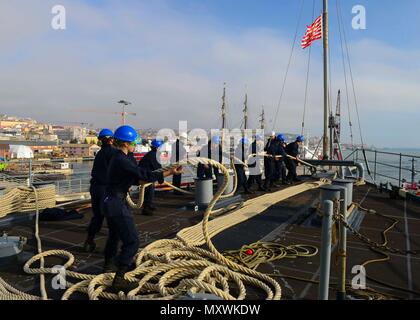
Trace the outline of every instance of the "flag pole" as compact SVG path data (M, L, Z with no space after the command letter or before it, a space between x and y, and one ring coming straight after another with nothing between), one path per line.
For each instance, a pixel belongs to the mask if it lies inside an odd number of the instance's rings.
M322 22L323 26L323 43L324 77L324 122L323 145L323 159L327 161L329 157L329 153L328 128L328 94L329 90L328 86L329 80L329 32L328 27L329 29L328 18L328 0L323 0L323 18Z

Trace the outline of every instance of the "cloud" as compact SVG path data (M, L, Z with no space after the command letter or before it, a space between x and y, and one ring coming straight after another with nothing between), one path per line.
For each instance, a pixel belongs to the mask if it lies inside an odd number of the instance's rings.
M0 52L0 66L3 71L0 75L0 107L4 113L26 115L47 121L60 120L94 122L97 127L118 125L118 117L110 112L120 110L116 102L122 98L134 102L129 108L139 115L130 121L138 127L177 127L179 120L188 120L190 127L212 128L220 125L219 116L223 83L227 81L230 125L240 124L244 93L248 91L252 125L257 126L257 116L264 104L269 121L275 114L289 55L292 35L283 31L259 28L230 29L215 18L194 15L176 10L163 1L139 1L127 3L109 1L100 6L89 5L81 1L62 1L66 8L68 29L62 32L49 28L51 1L40 7L36 1L0 4L0 12L6 12L5 29L17 31L19 38L1 30L0 36L5 36L7 46ZM414 113L420 94L415 84L419 82L419 52L407 50L403 51L374 40L366 39L351 44L354 72L361 114L368 115L378 111L391 113L397 107ZM307 52L296 48L276 129L288 132L299 132L303 109L307 56ZM307 119L308 131L313 134L320 134L322 127L322 62L320 54L314 54L310 82ZM333 55L333 102L337 90L344 87L339 56ZM90 113L77 113L70 110L97 109L104 112ZM26 17L28 27L16 22L13 17ZM320 42L314 46L314 52L320 51ZM273 123L267 123L270 130Z

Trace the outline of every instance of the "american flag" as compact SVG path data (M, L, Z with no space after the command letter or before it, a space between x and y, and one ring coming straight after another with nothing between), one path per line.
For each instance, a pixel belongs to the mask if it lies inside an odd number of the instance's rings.
M322 38L322 15L320 15L311 25L307 26L307 29L305 35L302 40L301 45L302 49L304 49L308 47L316 40L318 40Z

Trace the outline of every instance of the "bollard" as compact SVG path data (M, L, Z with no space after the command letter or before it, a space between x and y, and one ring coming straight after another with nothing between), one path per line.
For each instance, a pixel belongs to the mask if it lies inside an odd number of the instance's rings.
M332 221L334 202L327 200L323 202L323 212L322 237L321 252L320 275L319 291L318 300L328 300L329 294L330 263L331 259L331 245L332 225Z
M335 185L325 185L320 187L321 192L320 193L320 203L322 204L327 200L333 201L340 200L341 196L341 191L342 187Z
M234 174L235 173L231 172L229 174L229 179L228 184L223 194L225 195L229 194L233 191L234 183L234 178L235 180ZM219 174L216 178L217 178L217 183L218 189L220 189L224 182L224 176L223 174Z
M200 207L201 206L207 206L211 201L213 197L213 179L195 179L195 204Z
M347 208L350 207L353 202L353 193L354 181L349 179L336 179L331 183L338 186L345 187L347 190L347 194L346 192L347 197L346 204L347 204Z

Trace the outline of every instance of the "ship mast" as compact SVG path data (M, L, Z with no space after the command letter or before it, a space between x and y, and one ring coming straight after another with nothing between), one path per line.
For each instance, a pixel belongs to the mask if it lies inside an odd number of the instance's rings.
M328 125L329 120L328 114L329 90L328 86L329 80L329 39L328 8L328 0L323 0L323 51L324 73L324 121L323 144L323 159L327 160L329 156Z
M222 114L222 133L226 128L226 83L224 83L223 93L222 100L222 106L221 110Z
M265 126L265 114L264 105L262 108L262 113L260 115L260 126L261 130L263 130L264 132Z
M227 82L223 83L223 88L222 105L222 131L226 129L226 83Z
M244 112L244 130L247 130L248 128L248 97L246 92L245 96L244 107L243 114Z

